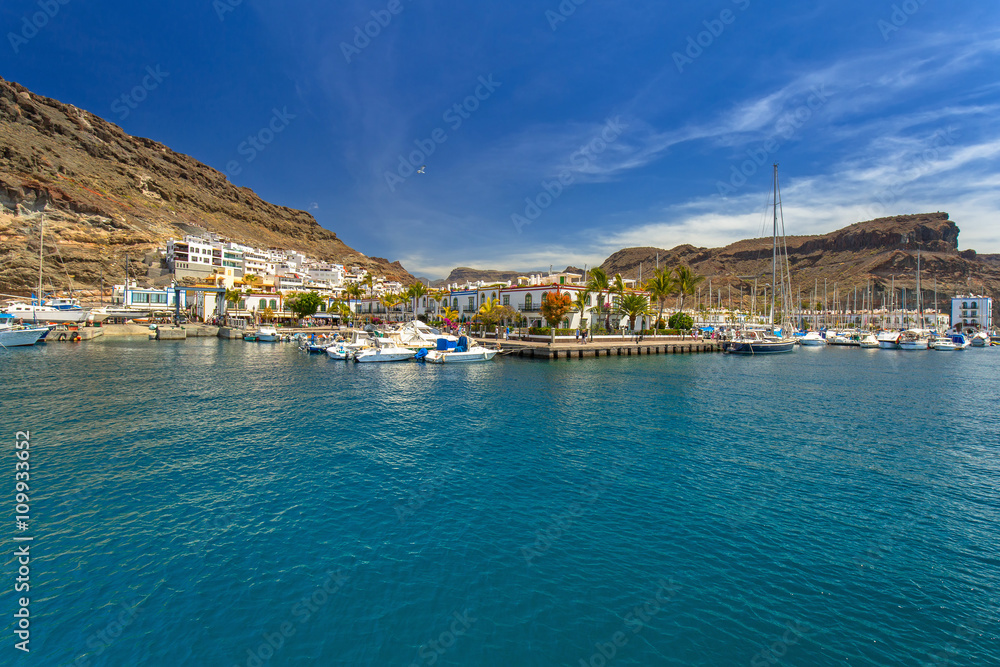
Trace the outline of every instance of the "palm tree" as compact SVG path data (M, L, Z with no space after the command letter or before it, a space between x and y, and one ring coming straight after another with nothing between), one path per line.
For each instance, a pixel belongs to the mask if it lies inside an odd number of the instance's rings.
M609 290L609 294L613 294L618 297L617 311L621 311L621 301L626 293L626 287L623 278L619 272L618 274L616 274Z
M677 290L680 294L680 305L679 310L683 311L685 296L691 296L695 294L697 287L706 277L695 274L691 268L685 265L678 265L675 270Z
M369 271L365 276L360 282L368 288L368 293L370 299L373 294L373 288L374 280L372 275Z
M630 292L621 298L620 304L621 312L630 318L630 330L634 331L636 317L649 314L649 304L645 296L638 293Z
M590 293L589 289L585 289L582 291L578 292L576 297L573 302L574 309L581 313L581 328L583 328L585 319L586 310L589 306Z
M407 295L413 302L413 315L415 320L417 316L417 304L420 298L428 294L428 289L422 282L416 282L409 286L407 291Z
M666 298L677 291L677 283L671 271L664 267L656 270L654 277L647 281L645 288L658 303L659 308L658 315L658 322L663 319L663 312Z
M596 292L598 299L597 308L598 306L598 319L603 309L604 297L605 292L609 292L611 288L607 274L601 267L596 267L590 271L590 279L586 285L586 289L591 292Z

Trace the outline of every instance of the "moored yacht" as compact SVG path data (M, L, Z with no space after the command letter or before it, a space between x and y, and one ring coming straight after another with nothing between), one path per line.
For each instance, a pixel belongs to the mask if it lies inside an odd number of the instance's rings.
M800 340L800 344L804 346L826 346L826 341L818 331L808 331Z
M860 341L860 347L866 349L876 349L880 347L880 343L873 333L869 333L862 335Z
M499 350L487 348L474 343L470 345L469 340L466 336L460 336L456 344L451 344L448 340L443 338L438 340L437 349L424 353L418 352L416 357L430 363L440 364L449 363L465 363L491 361L497 354Z
M903 332L898 342L899 349L904 350L925 350L929 349L929 335L925 330L917 329L910 329Z
M373 347L365 348L355 353L354 360L360 363L405 361L414 357L417 351L407 348L401 347L394 342L388 339L375 339L376 345Z
M899 349L898 342L901 337L901 333L897 331L890 331L884 330L878 332L876 338L880 348L885 349Z
M32 346L44 337L49 331L49 327L27 327L15 326L11 324L12 316L0 317L0 348L4 348L24 346Z

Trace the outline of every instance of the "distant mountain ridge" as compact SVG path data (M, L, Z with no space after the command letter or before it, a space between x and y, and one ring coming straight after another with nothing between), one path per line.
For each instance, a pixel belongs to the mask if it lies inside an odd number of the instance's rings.
M222 173L154 141L126 134L121 128L89 112L32 93L23 86L0 79L0 258L0 288L19 291L37 283L38 241L38 214L44 205L46 212L46 283L57 287L98 285L101 275L120 276L125 254L140 258L192 230L204 229L252 246L296 250L319 259L368 268L374 273L407 283L414 279L399 263L367 256L345 245L335 233L321 227L309 213L268 203L248 189L232 185Z
M863 287L870 282L878 289L886 289L894 282L897 288L915 289L918 249L921 256L922 289L929 293L936 287L941 296L958 292L985 291L997 302L1000 295L1000 255L979 255L973 250L958 251L959 228L947 213L937 212L889 217L857 223L823 235L787 237L786 241L794 289L801 290L804 299L818 283L820 290L826 280L829 292L836 285L841 292ZM652 274L659 254L659 266L689 265L696 273L712 278L713 289L753 285L753 276L770 279L772 238L757 238L738 241L722 248L699 248L689 245L681 245L669 250L658 248L625 248L611 255L601 266L610 274L621 273L624 277L637 278L641 264L644 280Z

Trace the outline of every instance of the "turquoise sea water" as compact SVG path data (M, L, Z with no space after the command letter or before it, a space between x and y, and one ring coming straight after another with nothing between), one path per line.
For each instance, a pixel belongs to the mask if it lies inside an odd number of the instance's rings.
M22 662L40 665L687 665L1000 665L1000 416L1000 348L953 353L807 349L766 359L707 355L540 362L505 360L465 367L345 363L302 354L292 346L206 340L157 342L109 340L0 353L8 490L14 488L14 431L31 430L32 652ZM1 664L14 664L13 493L8 494Z

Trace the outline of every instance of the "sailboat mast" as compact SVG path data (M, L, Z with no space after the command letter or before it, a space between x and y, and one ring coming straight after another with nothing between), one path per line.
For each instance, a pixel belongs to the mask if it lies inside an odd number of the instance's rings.
M43 262L43 249L44 227L44 208L41 214L39 244L39 262L38 285L38 292L36 298L36 309L42 305L42 296L43 282L42 278Z
M774 324L775 302L777 271L777 220L778 198L778 163L773 164L773 186L774 190L773 203L773 244L772 267L772 286L770 316L770 323L773 330Z

